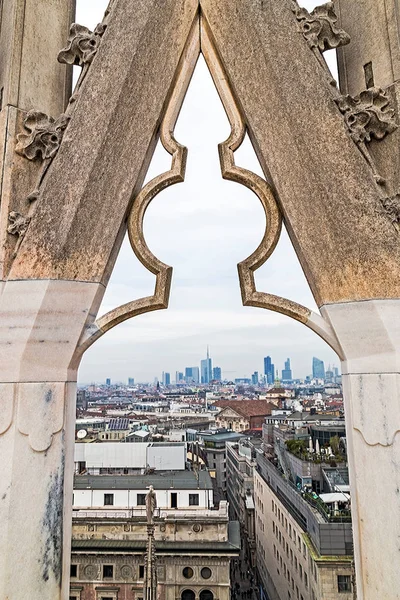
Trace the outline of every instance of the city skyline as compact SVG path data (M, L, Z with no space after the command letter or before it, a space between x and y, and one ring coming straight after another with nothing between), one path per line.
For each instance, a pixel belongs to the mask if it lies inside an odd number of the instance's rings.
M175 383L206 384L213 380L221 381L228 381L238 379L249 379L254 384L260 380L261 376L267 377L265 370L267 363L272 367L276 366L271 362L271 356L263 357L260 363L264 365L264 369L253 369L251 373L228 370L225 373L223 368L217 365L213 367L212 359L211 355L207 355L207 359L200 359L199 365L194 365L190 367L186 366L181 369L162 370L161 374L155 373L147 379L143 379L139 376L132 376L132 372L125 377L114 379L111 377L106 377L106 382L110 380L116 384L123 384L128 380L128 385L141 384L150 384L156 380L165 385L171 385ZM303 376L297 375L293 372L291 357L287 357L283 362L285 368L281 368L278 363L272 379L268 377L268 383L273 384L277 377L280 381L296 380L305 380L307 376L315 379L324 378L329 371L336 376L340 375L340 368L334 363L329 363L329 367L330 371L326 370L324 361L313 355L310 359L310 371ZM208 359L210 368L208 381L204 381L204 371L202 372L202 368ZM87 385L90 383L96 383L100 384L104 381L92 380L91 382L85 381L79 381L79 385ZM172 373L176 374L173 379ZM285 371L287 376L284 376Z
M133 371L136 380L151 381L156 374L160 378L163 370L172 373L189 365L199 365L204 356L200 350L210 343L214 359L224 374L231 370L233 377L249 377L256 370L263 374L263 358L268 352L273 354L279 373L289 353L293 362L295 376L304 377L310 373L310 363L313 355L321 356L326 364L339 362L334 352L310 330L285 316L262 309L243 307L236 265L253 252L264 235L265 217L260 201L243 186L222 180L218 155L218 144L228 137L230 130L225 113L204 61L201 56L194 75L177 124L176 138L189 148L186 182L163 191L151 204L146 214L144 233L149 247L156 256L174 268L169 307L167 311L147 313L120 325L97 342L85 353L79 372L79 382L101 381L104 371L114 380L126 380ZM259 290L281 295L316 310L316 306L307 282L285 229L276 251L255 276ZM137 261L126 238L109 281L99 315L136 298L148 296L154 290L154 277ZM93 29L102 17L109 0L88 3L78 0L77 22ZM237 163L263 176L262 170L247 137L236 155ZM150 166L146 181L170 168L170 157L158 146ZM303 1L304 7L313 8L318 2Z

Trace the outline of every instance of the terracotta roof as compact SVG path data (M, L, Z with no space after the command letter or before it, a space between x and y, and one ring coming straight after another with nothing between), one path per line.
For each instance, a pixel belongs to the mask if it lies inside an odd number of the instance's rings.
M273 393L276 394L284 394L286 393L286 389L284 388L278 388L274 387L276 388L272 388L266 392L266 395Z
M271 415L272 410L276 410L276 406L267 400L221 400L214 403L214 405L222 409L231 408L243 417L264 416Z

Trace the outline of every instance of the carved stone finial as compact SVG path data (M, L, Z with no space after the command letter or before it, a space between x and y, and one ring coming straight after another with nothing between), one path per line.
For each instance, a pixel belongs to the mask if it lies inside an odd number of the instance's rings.
M72 24L70 30L67 47L61 50L58 55L58 62L67 64L83 66L91 63L97 52L102 36L104 33L107 26L105 23L101 23L95 28L94 33L87 28L78 24Z
M398 232L400 232L400 194L396 194L395 196L383 198L382 201L383 206L394 227L395 227Z
M337 105L344 116L347 126L354 141L359 144L361 143L370 142L372 138L380 140L397 129L397 125L395 121L395 111L390 106L390 100L381 88L375 87L363 91L358 96L354 97L348 95L342 96L336 100Z
M299 23L300 30L307 41L311 48L317 48L322 52L331 49L346 45L350 42L350 36L342 29L337 25L338 19L333 2L329 2L317 7L310 13L304 8L299 7L296 0L293 0L293 10Z
M31 219L30 217L26 217L15 211L9 212L9 219L10 224L7 229L9 234L18 236L19 238L23 238L28 228Z
M16 152L30 160L34 160L37 156L44 160L53 158L57 152L60 146L64 132L69 122L69 117L63 114L56 120L43 113L35 111L30 111L24 119L24 127L31 133L27 134L23 133L17 136L18 142L16 148Z

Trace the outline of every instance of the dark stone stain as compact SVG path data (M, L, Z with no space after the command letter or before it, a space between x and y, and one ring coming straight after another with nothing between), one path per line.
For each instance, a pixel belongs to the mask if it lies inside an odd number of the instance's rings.
M63 529L63 503L64 481L65 458L63 449L61 464L57 472L53 473L50 480L46 505L42 522L43 550L41 559L42 569L42 578L46 583L49 579L52 573L56 581L61 587L62 569Z
M48 389L45 395L45 401L46 403L50 403L52 401L53 397L53 395L52 390Z
M6 499L7 494L5 493L3 494L1 499L4 500Z

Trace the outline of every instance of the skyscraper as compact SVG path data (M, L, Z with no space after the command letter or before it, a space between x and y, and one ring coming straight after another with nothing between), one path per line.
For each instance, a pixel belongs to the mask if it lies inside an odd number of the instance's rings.
M258 385L259 381L259 375L258 371L256 371L252 374L251 379L252 385Z
M217 381L221 381L222 379L222 375L221 368L219 367L214 367L213 370L213 380Z
M290 358L288 358L285 362L285 367L282 371L282 380L285 381L291 381L292 379L292 373L290 361Z
M207 384L211 381L212 377L212 360L209 356L209 347L207 347L207 358L201 361L201 383L206 384Z
M274 372L275 370L274 364L273 364L270 356L268 356L264 358L264 373L266 377L267 381L268 384L272 384L274 382L275 374Z
M108 378L106 380L106 385L109 386L111 385L111 380L112 379Z
M128 380L128 386L133 386L135 383L135 381L133 377L129 377Z
M178 370L176 373L175 382L178 384L183 382L184 380L184 376L182 372L178 372Z
M313 357L312 370L314 380L315 379L324 379L325 377L325 371L324 362L321 360L315 357Z
M191 384L198 384L199 382L199 368L197 367L188 367L186 368L185 369L185 379L186 383Z
M170 373L166 372L163 372L163 384L166 385L170 385Z

